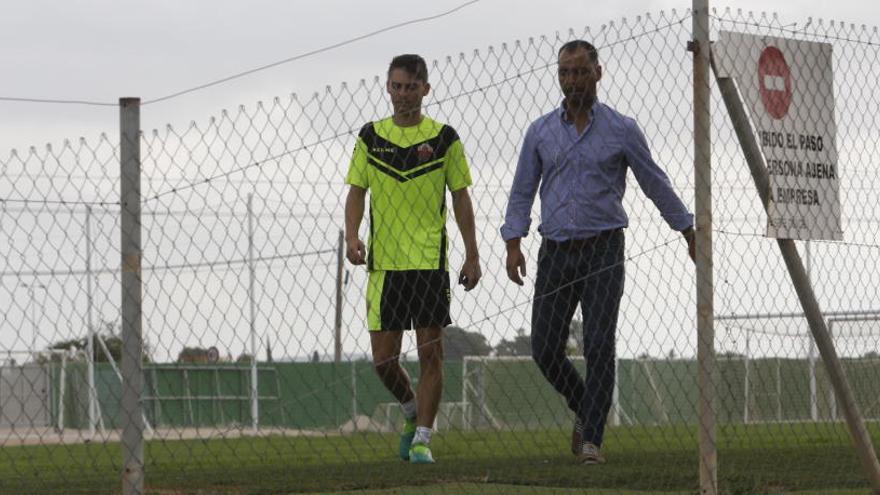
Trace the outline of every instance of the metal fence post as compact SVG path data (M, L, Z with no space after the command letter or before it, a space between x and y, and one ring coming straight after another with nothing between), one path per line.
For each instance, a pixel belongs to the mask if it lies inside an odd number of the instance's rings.
M67 382L66 377L67 355L70 349L65 349L61 354L61 366L59 374L58 410L56 429L59 435L63 438L64 426L64 407L66 383Z
M344 270L344 232L340 229L338 234L337 249L337 261L335 313L334 328L334 363L341 363L342 351L341 335L342 319L342 293Z
M93 302L93 276L91 262L92 252L91 223L92 210L90 206L87 209L85 230L86 236L86 261L87 283L87 329L88 333L86 346L88 355L87 363L88 367L87 371L88 393L88 422L89 438L94 438L97 412L97 398L95 384L94 341Z
M693 0L693 41L691 47L693 53L694 137L696 275L698 353L699 414L700 492L705 495L714 495L717 491L717 464L715 398L713 378L715 367L714 342L714 327L712 233L711 148L711 122L709 8L709 0Z
M258 375L257 362L257 354L256 323L255 296L254 287L255 277L254 254L254 238L253 215L252 203L253 193L249 193L247 197L248 239L248 251L249 285L248 289L250 309L250 339L251 355L250 365L251 369L250 376L250 398L252 429L255 434L259 431Z
M815 339L810 335L808 339L809 351L808 350L810 378L810 399L811 417L812 421L818 421L818 407L817 392L816 369L816 356L815 358L816 348ZM812 285L812 276L811 257L810 242L808 239L805 243L806 277Z
M120 141L121 191L121 231L122 345L121 369L122 377L122 421L123 425L122 442L123 465L122 486L124 495L142 494L144 485L144 426L142 404L143 373L142 364L142 337L141 216L140 171L141 173L139 98L121 98L119 102L121 131Z

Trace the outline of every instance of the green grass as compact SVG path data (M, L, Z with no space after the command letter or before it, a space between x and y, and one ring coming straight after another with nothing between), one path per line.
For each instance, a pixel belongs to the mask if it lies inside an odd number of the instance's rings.
M640 491L628 491L595 489L542 487L526 487L520 485L487 484L469 483L447 483L449 484L415 487L403 487L380 490L363 490L355 492L331 492L332 495L385 495L506 495L521 493L538 495L643 495L648 492ZM664 492L652 491L650 495L687 495L691 492ZM330 495L325 492L320 495ZM317 495L318 492L310 495Z
M380 490L365 490L341 492L317 492L309 495L355 495L469 495L509 495L523 493L531 495L644 495L649 493L653 495L689 495L693 492L685 491L674 492L664 491L635 491L607 489L562 488L544 487L525 487L521 485L449 483L450 484L416 487L403 487ZM795 492L799 495L859 495L864 494L866 490L823 490L814 492L810 491Z
M342 492L354 490L373 490L360 493L442 493L491 495L516 493L563 494L589 489L591 493L615 492L694 493L698 488L698 462L696 428L679 427L612 428L606 435L606 466L578 466L567 451L567 431L558 430L534 432L438 432L432 445L438 464L414 467L396 459L396 435L362 434L346 436L245 438L207 441L150 441L145 448L148 494L209 493L246 494ZM864 493L869 489L844 426L818 423L719 428L719 483L722 493L786 493L797 491ZM39 493L119 493L121 485L121 447L117 444L81 444L0 448L0 494ZM880 431L872 424L875 443L880 442Z

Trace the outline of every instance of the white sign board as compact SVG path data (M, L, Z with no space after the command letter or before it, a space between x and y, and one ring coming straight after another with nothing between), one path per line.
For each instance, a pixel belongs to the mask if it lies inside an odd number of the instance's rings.
M766 235L773 238L842 240L839 194L839 170L837 161L831 44L810 42L721 31L718 40L713 46L713 54L720 77L729 77L736 80L765 158L771 186Z

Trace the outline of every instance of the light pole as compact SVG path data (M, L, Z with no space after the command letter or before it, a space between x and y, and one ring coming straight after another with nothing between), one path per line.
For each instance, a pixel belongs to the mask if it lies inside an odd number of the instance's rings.
M31 351L33 360L36 361L37 353L36 346L38 327L36 317L36 305L34 304L35 300L35 290L40 289L47 291L46 285L39 283L20 283L20 287L28 289L29 299L28 305L31 305L32 309L32 323L33 329L30 350Z

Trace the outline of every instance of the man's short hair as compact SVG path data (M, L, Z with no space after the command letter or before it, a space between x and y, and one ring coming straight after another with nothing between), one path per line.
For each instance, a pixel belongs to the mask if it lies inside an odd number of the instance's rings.
M393 58L389 66L388 75L395 69L402 69L415 78L426 83L428 82L428 74L426 62L421 56L414 54L403 54Z
M584 40L577 39L569 41L562 45L558 52L558 56L565 52L572 52L582 48L588 52L590 60L595 63L598 63L598 52L594 45Z

